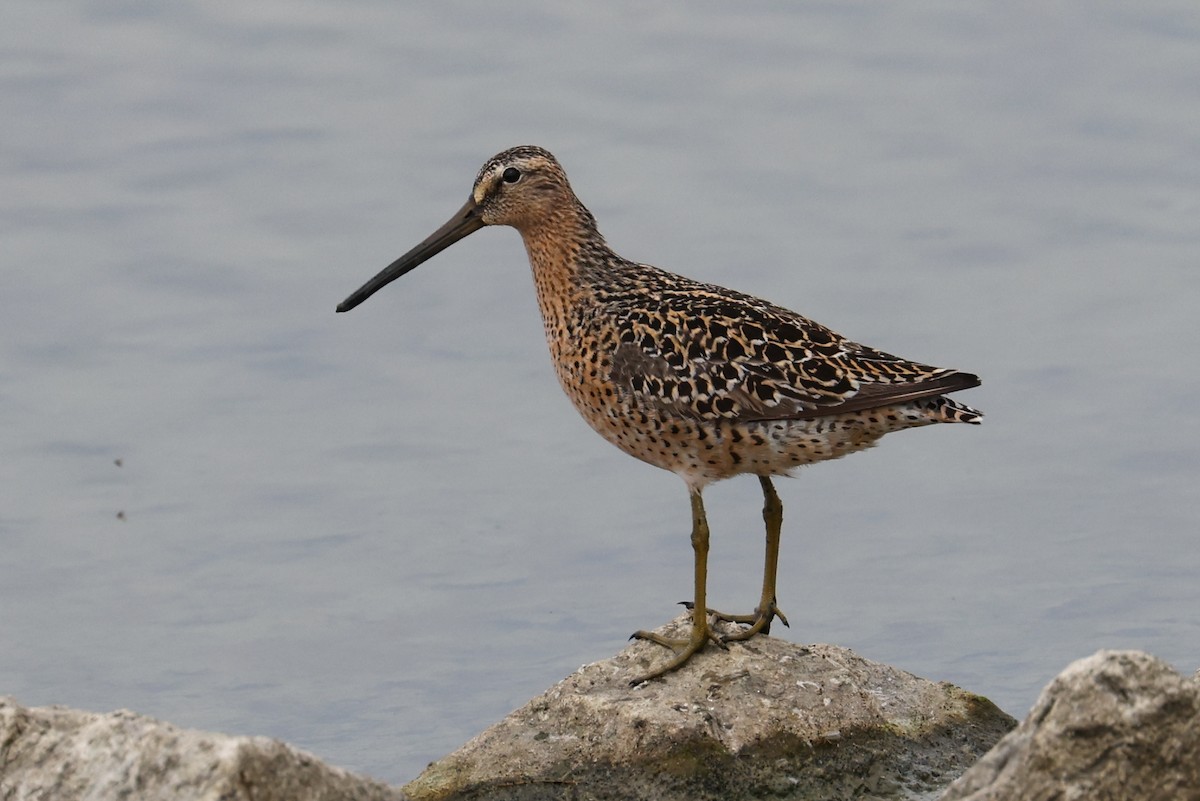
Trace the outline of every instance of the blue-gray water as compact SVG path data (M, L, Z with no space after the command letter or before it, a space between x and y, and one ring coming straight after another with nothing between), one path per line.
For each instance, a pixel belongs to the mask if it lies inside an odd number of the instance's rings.
M1191 671L1200 651L1200 434L1196 369L1200 337L1200 14L1194 2L629 4L293 2L77 3L10 0L0 31L0 690L26 703L133 709L187 726L283 738L346 767L400 782L579 665L614 653L634 629L662 624L690 594L689 514L682 482L611 449L578 419L552 378L520 239L509 229L480 232L343 316L333 306L459 207L481 162L501 148L529 141L553 149L621 254L767 297L879 348L981 374L984 386L959 397L989 413L983 428L949 426L894 435L867 454L811 468L780 486L786 512L779 599L796 642L825 641L988 696L1019 717L1062 666L1099 648L1145 648ZM757 599L762 540L757 482L741 478L709 489L712 603L739 612Z

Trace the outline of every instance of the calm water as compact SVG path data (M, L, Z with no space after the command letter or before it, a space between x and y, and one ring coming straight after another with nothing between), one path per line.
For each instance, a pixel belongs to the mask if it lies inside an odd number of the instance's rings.
M520 239L508 229L481 232L344 316L334 304L457 209L483 159L509 145L533 141L557 153L619 253L768 297L881 348L982 374L985 386L961 397L989 412L983 428L947 427L895 435L869 454L811 468L780 487L787 515L779 594L797 642L825 641L988 696L1019 717L1062 666L1099 648L1144 648L1193 671L1200 644L1200 427L1196 412L1200 289L1200 15L1194 3L859 3L592 7L516 2L499 11L464 3L317 2L59 3L10 0L0 41L0 690L26 703L133 709L191 727L280 737L349 768L399 782L580 665L615 653L632 630L663 623L691 593L687 498L679 479L621 456L578 421L551 374ZM742 479L709 490L712 603L739 611L757 598L761 540L757 481Z

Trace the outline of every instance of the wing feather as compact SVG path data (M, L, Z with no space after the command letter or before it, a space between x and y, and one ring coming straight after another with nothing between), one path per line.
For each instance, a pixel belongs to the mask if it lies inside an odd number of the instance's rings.
M617 343L612 356L611 379L640 404L662 407L670 413L696 419L722 418L733 421L801 420L890 405L978 386L980 381L975 375L918 363L858 344L815 322L780 307L721 288L699 284L685 292L663 292L651 305L643 302L616 311L609 319L617 322Z

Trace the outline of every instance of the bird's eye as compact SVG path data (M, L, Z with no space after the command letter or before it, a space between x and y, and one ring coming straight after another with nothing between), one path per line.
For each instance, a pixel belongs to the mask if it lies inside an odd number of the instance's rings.
M508 167L502 174L503 181L510 184L518 182L522 175L521 171L514 167Z

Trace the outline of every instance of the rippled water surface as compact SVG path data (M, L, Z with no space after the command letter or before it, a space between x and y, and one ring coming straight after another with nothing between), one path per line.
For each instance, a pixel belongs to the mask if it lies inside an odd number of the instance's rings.
M688 503L679 479L623 456L586 429L555 385L519 237L507 229L480 232L343 316L334 304L457 209L485 158L510 144L540 143L557 153L613 246L624 255L767 297L886 350L979 373L986 383L961 397L989 413L983 428L945 426L892 436L870 453L810 468L779 486L787 512L779 594L796 642L825 641L988 696L1019 717L1062 666L1099 648L1144 648L1193 671L1200 643L1200 429L1196 416L1200 221L1200 14L1193 3L843 3L668 6L355 2L6 3L0 47L0 690L25 703L133 709L191 727L281 737L340 765L399 782L580 665L615 653L632 630L663 623L691 593ZM758 483L744 478L710 488L712 603L739 611L757 599L761 544Z

